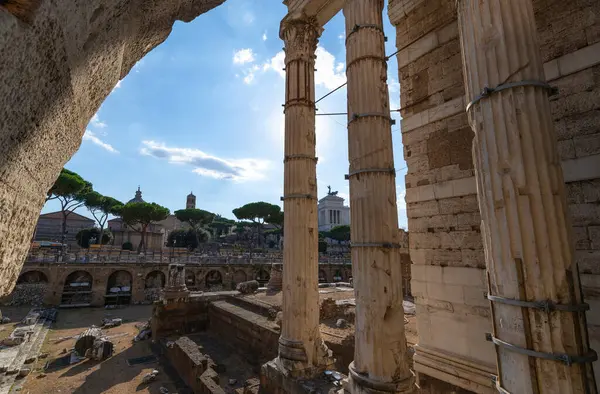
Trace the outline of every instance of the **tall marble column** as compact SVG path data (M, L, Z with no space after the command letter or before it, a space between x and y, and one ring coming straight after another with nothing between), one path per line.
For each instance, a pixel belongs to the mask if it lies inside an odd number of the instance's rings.
M287 21L282 22L281 36L285 43L286 97L285 106L284 185L284 227L285 239L283 255L283 317L278 359L281 367L295 377L312 377L331 363L330 354L320 336L319 323L318 262L318 234L315 135L314 71L316 46L322 29L314 19Z
M392 139L382 15L384 0L348 0L344 7L347 41L346 45L347 57L348 125L350 200L351 211L352 265L356 304L356 327L354 361L350 365L350 388L353 393L388 392L411 392L413 388L413 377L408 365L404 320L400 246Z
M459 22L467 100L474 100L467 108L470 124L474 132L473 151L488 276L488 282L493 320L493 333L487 338L496 344L498 371L498 386L512 393L597 393L590 362L595 356L589 349L582 296L579 287L578 271L573 259L573 244L566 212L565 188L548 99L549 88L546 84L537 39L535 20L531 0L459 0L458 5Z

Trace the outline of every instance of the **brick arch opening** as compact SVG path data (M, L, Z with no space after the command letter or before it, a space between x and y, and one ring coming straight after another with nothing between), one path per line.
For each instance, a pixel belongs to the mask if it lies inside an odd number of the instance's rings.
M223 284L223 274L218 270L211 270L206 274L205 279L205 284L207 289L210 290L217 290L222 288Z
M79 148L87 124L120 80L124 78L138 61L167 38L175 21L189 22L221 4L226 0L176 0L170 1L148 0L113 3L80 1L75 8L66 3L40 2L40 7L32 11L27 23L3 9L0 13L0 57L3 71L0 75L0 118L2 122L0 137L0 165L3 169L0 196L4 200L3 211L11 217L11 226L0 226L0 239L11 240L0 245L0 255L11 257L0 260L0 271L5 279L0 281L0 296L10 292L23 266L38 216L45 202L46 194L64 165Z
M239 269L235 271L233 275L233 286L235 286L240 283L244 282L248 280L248 276L246 272L243 270Z
M319 269L318 276L319 283L326 283L328 282L327 275L326 271L323 269Z
M88 271L78 270L70 273L65 279L63 289L61 296L61 305L80 306L90 306L92 299L92 291L93 277Z
M166 282L166 278L165 274L161 271L155 270L147 274L145 280L145 289L158 289L163 288Z
M127 305L131 303L133 278L132 274L128 271L124 270L116 270L108 276L105 298L105 305Z
M188 289L192 291L196 291L197 289L196 273L192 271L187 270L186 273L185 279L185 283Z
M256 274L255 278L259 283L261 287L262 287L266 286L270 279L270 274L266 269L262 268L261 268Z
M32 271L28 271L20 275L17 280L17 284L38 284L42 283L46 284L48 283L48 279L45 273L40 271L34 270Z

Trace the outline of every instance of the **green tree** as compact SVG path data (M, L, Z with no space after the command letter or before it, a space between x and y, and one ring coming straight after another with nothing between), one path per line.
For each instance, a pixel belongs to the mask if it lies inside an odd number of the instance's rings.
M237 223L233 220L225 218L217 214L213 219L209 226L212 231L215 238L219 237Z
M93 191L93 187L91 183L84 180L79 174L66 169L64 167L53 185L47 193L46 201L57 200L61 203L62 222L61 243L65 243L67 231L67 220L69 215L84 204L85 196L89 193Z
M121 202L111 197L101 195L101 194L95 191L92 191L85 196L84 203L85 205L92 214L99 226L101 233L104 229L104 227L108 219L109 215L118 215L123 205ZM97 243L100 243L99 238Z
M92 239L97 239L96 243L100 243L100 236L101 232L99 228L93 227L92 228L80 230L76 235L76 240L78 245L83 248L89 248ZM113 234L107 229L102 231L102 238L101 240L102 244L107 244L111 242L113 238Z
M138 253L142 251L146 252L146 246L145 239L147 230L150 225L165 219L169 216L170 212L169 209L160 205L155 203L137 202L124 204L121 209L121 217L124 223L141 234L141 239L137 249Z
M327 231L326 236L332 239L339 241L348 241L351 239L350 226L348 225L341 225L333 227L328 233Z
M170 232L167 241L167 247L184 247L190 250L192 250L198 247L199 243L206 242L209 238L210 234L205 229L201 229L197 230L191 229L183 230L185 229L178 229Z
M254 202L232 210L238 220L249 220L254 223L257 229L258 246L261 247L261 231L263 226L269 219L273 220L277 220L281 209L279 206L264 202Z
M214 220L215 214L201 209L191 208L193 209L184 209L175 211L174 213L177 219L182 222L188 223L194 231L193 233L196 235L196 248L200 243L200 238L197 236L200 234L200 230L204 229L207 226Z

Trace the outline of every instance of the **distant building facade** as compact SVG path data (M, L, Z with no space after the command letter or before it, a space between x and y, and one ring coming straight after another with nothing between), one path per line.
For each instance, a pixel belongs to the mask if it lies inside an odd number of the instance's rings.
M345 200L341 197L337 196L337 192L332 192L330 187L327 195L318 201L318 227L319 231L329 231L334 227L342 225L350 225L350 207L343 204Z
M36 241L49 241L60 242L62 237L62 223L63 217L61 211L57 211L40 215L36 227L33 240ZM76 238L76 234L81 230L94 227L96 221L71 211L67 217L67 229L65 243L71 246L77 245Z

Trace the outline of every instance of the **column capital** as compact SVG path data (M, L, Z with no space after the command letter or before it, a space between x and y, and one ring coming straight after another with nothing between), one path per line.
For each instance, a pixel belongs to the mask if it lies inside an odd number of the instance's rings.
M299 58L308 59L314 58L319 38L324 29L320 25L315 17L306 17L287 20L285 19L281 22L280 35L285 44L286 60L286 64L291 60Z

